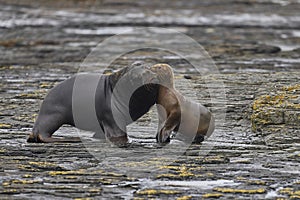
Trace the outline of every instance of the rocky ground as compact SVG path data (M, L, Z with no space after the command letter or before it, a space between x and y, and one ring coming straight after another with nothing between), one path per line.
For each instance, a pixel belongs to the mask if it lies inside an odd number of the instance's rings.
M0 91L1 95L0 106L0 154L1 158L0 173L0 199L146 199L150 198L163 199L199 199L203 198L240 199L300 199L300 143L299 135L300 113L300 70L300 2L296 0L237 0L223 1L219 0L189 1L94 1L90 0L54 1L10 1L0 0L0 70L1 74ZM202 145L192 145L184 149L174 141L170 152L163 154L162 148L155 143L156 115L155 107L137 122L128 127L129 134L133 141L132 146L120 149L104 142L91 140L89 133L79 133L85 142L80 144L26 144L26 138L30 132L39 109L39 105L51 87L74 74L87 69L83 63L91 65L102 72L118 69L132 63L135 59L151 63L164 62L174 66L176 87L186 96L198 101L210 108L217 117L217 126L214 135ZM185 59L176 53L158 49L142 49L126 53L109 65L107 59L110 55L124 52L129 44L139 43L153 45L152 41L135 34L134 27L142 28L152 26L172 29L192 38L204 47L215 63L218 70L214 69L212 64L202 63L199 73L192 67L189 58L193 61L201 60L199 56L190 54L191 45L161 30L154 31L145 28L147 37L158 36L161 44L184 50L191 57ZM114 40L113 44L101 49L100 60L86 60L95 46L111 36L124 32L128 32ZM56 134L61 136L78 134L78 130L64 125Z

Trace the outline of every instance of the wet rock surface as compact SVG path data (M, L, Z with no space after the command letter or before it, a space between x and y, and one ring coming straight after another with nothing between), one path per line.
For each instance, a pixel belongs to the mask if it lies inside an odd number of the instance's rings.
M0 199L38 199L42 197L52 199L79 199L83 198L100 199L132 199L163 198L178 199L221 198L255 199L300 198L299 92L300 62L300 19L299 15L300 5L298 1L274 1L268 0L250 1L146 1L42 1L33 3L32 1L1 1L0 14L0 70L1 74L0 91L1 95L0 104L0 155L1 159L0 172ZM129 134L133 141L131 146L121 149L96 140L97 147L92 152L91 134L82 135L82 139L88 141L81 144L26 144L26 138L30 132L39 109L40 104L51 87L76 73L83 61L97 44L112 35L131 30L137 26L154 26L171 28L191 37L205 48L217 65L219 73L199 74L192 70L190 64L179 56L165 51L144 49L123 55L110 65L111 70L115 70L139 60L151 63L166 62L174 67L176 87L185 95L198 101L210 108L216 116L227 114L224 123L219 122L215 134L201 145L190 145L187 150L172 157L158 154L149 156L149 152L155 152L164 149L155 143L155 135L157 124L155 108L136 122L128 127ZM136 35L123 35L121 40L117 41L119 49L105 49L106 53L122 51L125 42L139 40ZM78 130L64 125L55 135L62 136L78 134ZM211 94L219 94L221 88L226 92L226 99L211 98ZM173 44L185 46L174 38L164 38ZM100 65L102 72L109 72L105 67ZM180 148L173 148L175 152L182 152ZM222 85L215 85L217 79ZM105 154L102 160L96 159Z

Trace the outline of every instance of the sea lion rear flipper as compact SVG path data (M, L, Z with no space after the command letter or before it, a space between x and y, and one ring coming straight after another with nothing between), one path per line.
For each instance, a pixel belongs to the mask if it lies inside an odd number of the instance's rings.
M59 142L74 143L78 143L82 142L80 138L78 137L59 138L45 137L43 137L43 136L39 134L35 135L32 133L28 136L27 142L32 143L54 143Z
M61 138L54 138L51 137L47 138L43 138L42 141L44 143L61 143L59 142L66 143L78 143L82 142L80 138L79 137L75 137Z

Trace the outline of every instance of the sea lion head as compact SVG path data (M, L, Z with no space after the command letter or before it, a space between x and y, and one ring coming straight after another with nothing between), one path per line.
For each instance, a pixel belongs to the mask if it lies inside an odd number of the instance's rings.
M125 118L127 124L128 124L136 120L149 111L150 107L154 105L157 100L158 91L159 85L157 84L158 80L156 73L150 70L148 66L142 62L136 62L131 65L124 68L117 72L112 76L113 80L111 84L115 84L112 86L113 90L113 102L112 107L117 108L116 112L120 113L120 116L131 116L129 117L123 117L123 122Z
M151 70L149 66L143 62L135 62L128 68L127 72L128 78L129 76L131 80L131 83L135 84L139 84L142 86L146 86L150 84L154 84L158 82L158 74Z
M114 84L120 80L121 78L124 84L125 82L128 87L140 87L142 86L149 87L154 84L158 84L158 74L151 70L149 66L143 62L138 61L114 73Z
M156 73L158 77L159 84L163 85L167 87L173 88L174 87L173 76L174 78L173 70L171 66L167 64L162 64L162 63L160 64L156 64L150 67L150 70Z

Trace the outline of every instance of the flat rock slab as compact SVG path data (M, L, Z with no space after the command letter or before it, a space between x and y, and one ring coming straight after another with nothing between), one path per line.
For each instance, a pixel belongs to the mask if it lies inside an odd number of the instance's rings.
M270 94L258 96L256 100L253 103L253 113L251 117L253 131L268 132L274 132L275 129L277 133L280 129L284 130L289 129L289 130L293 129L297 132L299 130L300 120L300 85L298 84L292 85L284 86L280 89L276 89L272 92ZM296 135L294 139L299 139Z
M300 34L299 2L291 0L287 1L229 1L213 0L180 2L174 1L58 1L48 1L34 2L30 0L21 1L1 0L0 13L0 75L0 120L0 199L38 199L42 198L57 199L133 199L163 198L177 199L224 198L252 199L299 198L300 182L299 120ZM173 148L174 156L153 154L163 148L155 143L155 134L157 126L156 112L154 108L137 122L128 127L129 134L134 143L128 148L117 148L104 142L91 140L92 133L82 133L82 139L89 142L78 144L26 144L26 138L30 133L41 102L47 93L53 86L78 72L83 61L97 44L115 34L131 30L138 26L154 26L171 28L191 37L205 48L218 67L218 73L198 73L193 69L188 61L173 53L161 50L142 49L122 55L109 66L96 65L106 74L139 60L149 63L166 62L174 67L176 88L186 96L200 102L211 109L216 116L225 116L217 119L218 126L212 138L200 145L191 145L181 153L182 148ZM103 51L106 56L126 49L126 43L136 41L143 42L143 38L129 34L116 41L118 48L108 48ZM55 132L55 136L74 136L79 131L67 125ZM171 37L163 37L165 42L184 48L190 48L184 42ZM222 92L226 94L225 98L217 98ZM189 58L198 58L199 54L192 54ZM203 70L211 70L207 66L203 65ZM86 144L96 144L94 149Z

